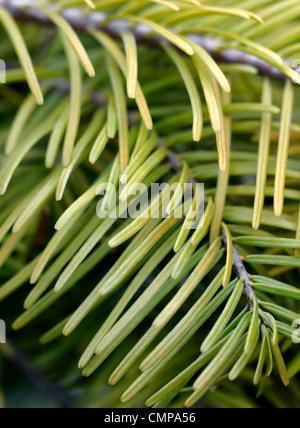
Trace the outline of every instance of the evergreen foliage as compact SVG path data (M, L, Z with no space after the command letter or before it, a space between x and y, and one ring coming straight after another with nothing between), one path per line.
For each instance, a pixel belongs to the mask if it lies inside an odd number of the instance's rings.
M6 84L0 84L0 208L0 316L13 326L8 335L39 369L70 393L73 406L82 407L243 407L299 407L300 336L299 281L300 255L300 126L299 75L296 68L300 63L299 24L300 0L52 0L30 1L0 0L0 58L6 61ZM164 191L144 209L159 213L158 218L123 219L122 201L127 190L134 197L137 182L149 187L156 182L179 183L168 207ZM184 208L179 192L188 181L194 185L194 194L187 204L196 205L197 183L205 183L205 211L195 231L187 226L195 218L177 218L176 213ZM122 189L116 218L100 218L96 213L99 200L110 210L113 193L109 184ZM14 360L15 347L3 344L2 377L5 383L7 358ZM0 386L0 401L5 399Z

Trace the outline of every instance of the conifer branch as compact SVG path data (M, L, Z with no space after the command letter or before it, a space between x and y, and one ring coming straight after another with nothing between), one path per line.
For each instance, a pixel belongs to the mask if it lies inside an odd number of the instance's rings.
M42 372L38 368L34 366L25 354L10 340L2 349L4 355L14 363L24 374L27 378L31 381L41 390L45 392L48 396L52 398L55 403L61 408L72 408L72 400L70 396L65 392L58 387L58 385L51 380Z
M129 31L133 33L138 43L154 47L160 46L166 43L166 38L157 35L153 36L153 31L145 25L141 24L134 25L126 19L117 19L109 21L106 13L98 11L93 11L87 14L78 8L69 8L61 11L60 14L77 32L86 32L92 29L102 31L114 38L121 38L122 33ZM217 49L224 43L221 41L204 35L192 34L188 34L186 37L206 50L211 56L215 60L222 63L243 64L251 66L257 69L259 74L283 81L289 78L278 69L259 58L253 55L234 49L227 49L221 50ZM38 10L36 0L25 0L21 2L17 0L0 0L0 5L6 9L18 20L26 22L35 22L42 25L53 26L53 22L42 11ZM46 6L50 9L54 9L55 5L50 3ZM289 60L284 60L285 65L289 64Z
M240 254L236 246L233 243L232 253L233 251L233 256L234 268L239 278L245 279L244 280L244 295L246 296L248 304L250 308L250 310L253 306L253 299L257 299L254 291L250 284L250 280L249 275L243 262L241 258ZM226 250L227 247L227 241L226 234L224 229L221 230L221 231L223 238L223 243Z

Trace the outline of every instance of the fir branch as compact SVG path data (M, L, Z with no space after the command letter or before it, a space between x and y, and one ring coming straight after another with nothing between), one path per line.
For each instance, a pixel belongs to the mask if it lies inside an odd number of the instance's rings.
M87 14L82 10L78 8L69 8L61 11L60 14L73 28L77 32L87 32L92 29L102 31L114 38L121 38L123 33L131 31L138 43L148 45L154 47L160 46L166 43L166 38L157 35L153 36L153 30L144 24L140 24L134 25L126 19L114 19L109 21L106 13L98 11L93 11ZM221 63L238 64L244 64L256 68L259 74L275 79L282 80L290 79L285 74L275 67L255 56L235 49L231 49L218 50L223 43L222 41L204 35L192 34L185 36L192 42L197 44L208 52L212 58ZM0 0L0 5L10 12L14 18L21 21L28 22L35 22L42 25L53 26L53 22L49 18L44 12L37 9L37 4L36 0L25 0L21 2L18 0ZM51 3L46 6L50 10L54 10L56 5ZM285 58L284 63L289 66L289 60Z

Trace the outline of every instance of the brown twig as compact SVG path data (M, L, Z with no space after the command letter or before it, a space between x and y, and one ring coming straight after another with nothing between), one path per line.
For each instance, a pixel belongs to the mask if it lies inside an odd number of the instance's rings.
M247 300L250 310L253 306L253 299L257 299L255 292L251 286L250 283L250 278L245 266L242 260L239 252L236 246L233 243L233 248L232 248L234 268L239 278L245 279L244 280L244 294ZM223 230L222 228L221 233L223 237L223 243L226 250L227 248L227 240L226 233L224 229Z
M99 11L93 11L87 14L83 11L77 8L70 8L60 11L61 16L78 32L85 32L91 29L98 29L103 31L115 38L119 38L122 32L128 30L132 31L139 43L154 46L158 46L166 42L164 38L153 35L153 31L145 25L134 25L129 21L125 19L108 20L107 14ZM237 49L230 49L218 50L222 42L213 38L202 35L190 34L186 37L201 46L218 62L240 64L246 64L255 67L261 75L268 76L275 79L284 80L289 78L275 67L255 56L242 52ZM18 20L29 22L35 22L47 26L53 26L53 24L45 14L38 9L38 5L36 0L0 0L0 6L5 8ZM55 5L50 3L46 7L54 9Z

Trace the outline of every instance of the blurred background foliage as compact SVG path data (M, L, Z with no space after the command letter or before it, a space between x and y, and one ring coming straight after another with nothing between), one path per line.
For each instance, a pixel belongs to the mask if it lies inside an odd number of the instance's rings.
M110 39L106 32L97 35L84 32L79 37L97 74L91 80L81 68L80 61L90 76L94 74L81 48L71 44L66 24L53 26L17 20L45 98L43 107L36 107L35 99L41 103L40 90L27 63L21 67L5 26L7 15L2 16L0 57L7 63L7 85L0 85L0 156L1 166L0 233L2 244L0 252L0 318L7 322L9 343L0 347L0 407L67 407L140 408L157 391L181 373L199 357L199 348L216 323L236 285L236 271L230 271L228 294L196 331L129 401L122 403L121 398L140 375L139 366L148 354L139 352L120 381L114 387L108 384L111 375L122 360L127 358L141 338L147 338L153 322L177 295L220 232L222 220L226 223L246 266L259 301L274 305L270 311L276 318L277 326L267 324L271 336L278 327L280 345L291 380L286 388L276 370L254 387L253 382L262 345L257 343L248 365L232 383L223 375L211 380L207 393L193 405L208 408L298 408L300 401L300 346L293 344L291 322L299 312L299 291L300 109L298 85L292 85L285 75L300 80L289 65L299 57L299 1L203 1L203 8L195 1L99 1L95 2L96 10L107 13L108 21L124 16L131 24L153 23L160 39L137 40L136 54L131 40ZM127 275L89 311L82 315L78 309L108 273L114 278L120 260L130 263L132 251L142 243L136 240L130 248L125 239L118 245L107 244L130 223L121 219L106 229L89 252L59 284L59 277L99 225L94 223L99 177L117 181L126 168L145 167L150 156L157 156L158 149L163 151L142 181L170 181L178 171L169 154L174 153L181 169L186 161L191 179L205 183L206 196L214 198L213 216L205 220L207 228L192 259L191 253L183 254L192 241L188 234L177 251L172 251L183 224L174 224L149 250ZM153 266L117 316L126 326L131 321L123 318L178 253L183 255L178 268L183 276L167 295L161 295L149 314L144 307L133 307L143 316L90 377L83 377L77 365L99 328L103 326L135 277L149 261ZM197 58L202 65L173 49L172 44L186 51L186 33L206 35L206 41L218 40L223 47L258 56L268 63L269 79L258 74L257 63L243 64L225 62L226 53L218 65L200 51ZM151 351L167 337L171 339L177 327L224 267L232 267L220 240L214 259L189 295L148 344ZM59 220L71 227L41 271L36 273L38 257L46 255ZM126 98L126 82L120 77L125 65L128 96L137 83L133 74L138 61L139 80L149 107L137 108L135 99ZM194 392L198 371L169 403L169 407L183 407ZM89 2L65 0L56 3L59 13L67 7L76 7L89 16ZM242 296L220 334L245 309L246 299ZM88 225L92 227L71 252L71 245ZM143 243L153 230L154 225L140 231ZM284 66L271 50L290 60ZM241 10L252 10L266 21L259 25L257 16ZM249 241L249 237L270 240L267 244ZM85 199L80 211L75 206L82 195ZM131 159L126 159L143 140L143 144ZM162 39L168 39L171 45L159 47ZM50 271L50 278L46 285L40 282ZM166 251L158 260L158 252L164 244ZM4 12L13 2L1 2ZM186 325L196 326L199 316ZM173 28L171 36L160 29ZM55 285L62 288L56 295L53 290ZM108 338L116 319L106 332ZM97 350L95 345L86 365ZM120 65L118 51L124 52ZM254 196L258 202L253 215ZM223 91L231 85L231 95ZM24 123L16 123L17 113ZM28 81L33 94L28 96ZM82 140L88 128L91 134ZM69 320L79 323L76 329ZM35 271L36 279L28 283ZM174 40L173 33L183 38ZM228 332L237 331L235 324Z

